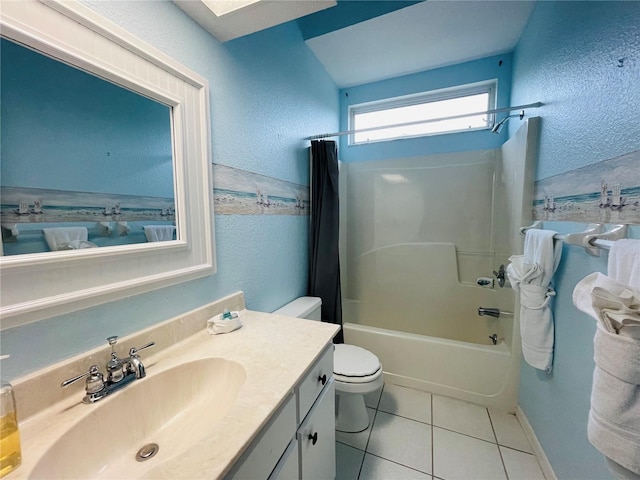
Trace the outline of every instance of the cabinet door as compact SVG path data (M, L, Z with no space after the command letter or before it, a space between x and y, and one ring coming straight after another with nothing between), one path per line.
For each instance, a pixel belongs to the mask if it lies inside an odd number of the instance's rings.
M268 480L299 480L299 456L297 439L294 438L278 463L278 464L270 476Z
M226 476L224 480L256 480L267 479L287 448L296 430L296 409L294 396L292 394L284 405L274 415L245 452Z
M302 480L334 480L336 474L335 451L335 387L332 378L298 430L297 435L300 452L300 472Z

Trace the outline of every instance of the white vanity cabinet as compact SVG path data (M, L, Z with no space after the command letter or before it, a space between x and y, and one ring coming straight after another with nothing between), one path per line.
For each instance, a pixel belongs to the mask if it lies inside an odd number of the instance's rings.
M263 429L224 479L243 480L331 480L335 478L335 391L333 379L333 344L330 344L297 384L293 393Z
M335 386L332 378L327 383L321 394L302 424L298 427L297 436L300 453L299 457L300 465L300 478L305 480L312 479L334 479L336 474L335 451Z

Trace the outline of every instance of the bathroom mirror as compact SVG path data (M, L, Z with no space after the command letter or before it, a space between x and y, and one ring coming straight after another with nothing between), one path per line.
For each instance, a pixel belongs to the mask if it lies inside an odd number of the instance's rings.
M168 115L160 123L165 134L162 139L151 143L163 146L158 154L164 158L162 188L148 197L164 198L167 204L160 207L158 224L175 224L175 240L3 256L0 260L0 281L2 285L0 300L0 327L4 329L215 273L208 83L205 79L74 0L25 0L20 2L3 2L0 21L3 42L10 41L100 78L136 97L144 97ZM131 191L119 190L133 173L129 171L108 179L102 171L89 168L89 162L79 162L86 171L67 173L61 177L104 177L102 212L95 212L96 221L90 222L98 231L111 228L126 237L128 222L119 217L127 206L112 199L120 195L133 197ZM28 197L12 206L14 210L36 218L48 207L46 198ZM13 223L3 218L2 239L20 242L21 222ZM113 156L127 154L113 147L102 152L101 160L108 162ZM37 172L18 169L18 175L28 183L37 176ZM48 141L62 143L63 131L58 131ZM3 193L2 204L8 196L8 190ZM105 124L102 129L119 129ZM95 193L96 189L87 187L85 191ZM101 183L92 178L89 185ZM69 190L84 189L73 185ZM24 132L25 139L32 132Z
M1 116L0 131L1 145L0 180L0 222L3 226L3 255L16 255L69 249L77 245L87 248L172 240L174 236L175 210L171 118L171 108L165 105L6 39L0 37L0 96ZM54 231L63 239L72 232L88 235L77 243L56 242ZM45 236L43 229L58 228Z

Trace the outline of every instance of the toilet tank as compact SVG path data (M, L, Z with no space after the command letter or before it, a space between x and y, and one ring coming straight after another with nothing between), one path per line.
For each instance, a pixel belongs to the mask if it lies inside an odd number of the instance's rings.
M322 302L320 298L316 297L300 297L285 305L279 309L273 312L275 314L294 317L311 319L312 320L321 320L321 306Z

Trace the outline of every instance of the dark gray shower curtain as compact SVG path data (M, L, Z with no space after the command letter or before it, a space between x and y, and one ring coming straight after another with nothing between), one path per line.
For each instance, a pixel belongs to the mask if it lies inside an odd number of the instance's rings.
M322 321L342 325L342 317L340 271L338 246L339 238L339 212L337 147L335 141L313 140L311 144L311 212L309 270L309 283L308 287L309 295L322 298ZM341 329L334 339L334 343L343 343L343 334Z

